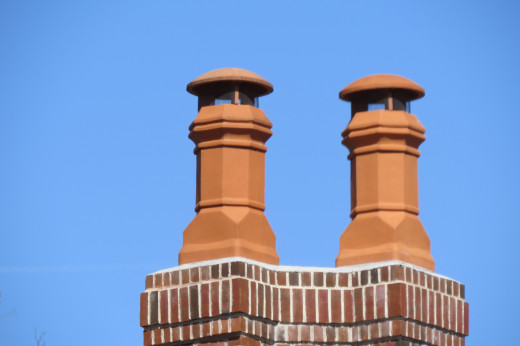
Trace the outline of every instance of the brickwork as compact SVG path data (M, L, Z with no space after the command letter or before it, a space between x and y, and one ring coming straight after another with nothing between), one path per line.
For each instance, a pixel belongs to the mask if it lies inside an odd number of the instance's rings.
M243 259L233 258L177 267L146 276L146 291L141 294L141 325L144 329L144 345L216 344L257 345L263 344L290 345L304 344L383 345L464 345L464 338L468 333L468 305L464 299L464 286L457 282L411 265L396 261L361 267L325 268L305 268L274 266Z

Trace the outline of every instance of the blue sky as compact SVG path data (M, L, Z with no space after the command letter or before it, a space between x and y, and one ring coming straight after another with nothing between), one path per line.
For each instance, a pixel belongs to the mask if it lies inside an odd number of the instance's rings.
M520 5L514 1L311 1L0 1L0 251L0 345L34 345L34 328L46 332L46 345L143 345L139 321L139 297L147 273L178 265L177 256L182 244L182 232L194 216L195 162L187 127L197 114L197 99L185 91L186 84L201 74L222 67L242 67L260 74L274 85L274 92L260 100L260 105L274 124L266 159L266 214L277 237L277 249L283 265L334 267L339 237L349 222L350 203L348 150L342 146L340 134L349 121L349 105L338 98L338 92L349 83L371 73L393 73L408 77L426 88L426 97L411 104L413 110L427 130L419 161L420 217L430 237L437 272L465 283L471 313L469 345L509 344L510 332L517 327L520 302L516 297L519 269L518 167L520 51Z

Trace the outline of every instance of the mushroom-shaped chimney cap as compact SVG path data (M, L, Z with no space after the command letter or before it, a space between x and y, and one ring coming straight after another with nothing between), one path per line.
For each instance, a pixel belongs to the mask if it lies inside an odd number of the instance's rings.
M194 95L199 96L203 90L204 90L212 84L234 82L238 84L247 84L253 87L256 92L256 96L263 96L273 92L273 85L257 74L247 70L239 68L223 68L208 72L198 77L187 85L187 91Z
M407 96L409 101L421 98L425 95L425 91L421 86L407 78L401 76L389 74L375 74L358 79L344 88L339 94L340 98L346 101L352 101L358 98L362 98L366 95L375 90L399 90Z

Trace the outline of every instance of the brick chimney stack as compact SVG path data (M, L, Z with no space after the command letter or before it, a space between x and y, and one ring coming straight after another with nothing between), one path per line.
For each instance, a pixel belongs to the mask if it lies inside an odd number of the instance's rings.
M344 138L342 143L350 149L351 171L351 214L352 220L340 239L340 250L336 260L336 266L341 266L395 260L400 260L434 271L434 261L430 253L430 241L418 217L418 183L417 160L420 154L418 147L425 139L424 134L425 130L417 118L409 112L409 102L424 96L424 89L409 79L395 75L381 74L362 78L350 84L340 92L340 98L351 102L352 119L342 134Z
M199 114L191 126L190 138L196 143L197 165L197 215L184 233L184 244L179 256L180 266L152 273L146 277L145 292L141 294L140 324L144 328L144 346L203 345L367 345L392 346L435 345L463 346L468 332L468 305L463 284L433 272L428 238L417 217L417 148L424 139L424 129L413 115L406 111L407 102L424 95L423 88L402 77L383 75L367 77L351 84L339 96L352 102L353 118L344 133L344 143L351 150L352 170L352 222L341 239L336 268L291 267L278 265L274 235L263 213L264 165L265 142L271 134L271 124L263 112L255 106L255 98L272 91L272 86L256 74L241 69L224 69L210 72L188 84L188 91L199 96Z

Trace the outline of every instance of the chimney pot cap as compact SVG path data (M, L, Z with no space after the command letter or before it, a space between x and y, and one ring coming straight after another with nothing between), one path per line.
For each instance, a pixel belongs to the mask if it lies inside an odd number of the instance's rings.
M273 92L273 85L262 77L255 73L241 68L223 68L221 69L217 69L203 74L195 79L187 85L187 91L192 94L197 96L211 84L234 82L238 84L248 84L255 87L258 94L254 96L263 96Z
M338 94L340 98L346 101L352 101L365 96L376 90L399 90L405 93L410 101L421 98L425 95L425 91L421 86L409 79L401 76L389 74L375 74L358 79L347 86Z

